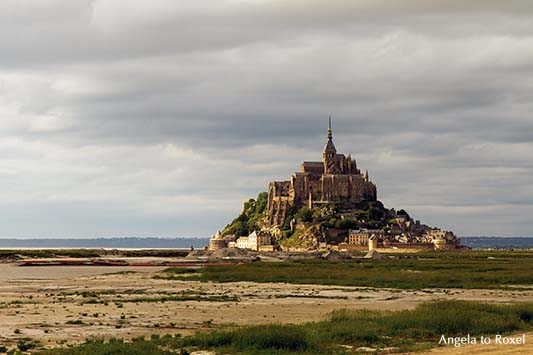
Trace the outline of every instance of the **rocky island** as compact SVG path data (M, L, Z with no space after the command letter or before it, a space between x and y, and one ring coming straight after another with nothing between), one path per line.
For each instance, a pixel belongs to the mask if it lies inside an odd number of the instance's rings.
M260 192L256 199L245 201L243 210L238 217L211 238L209 249L217 249L231 247L261 251L285 250L290 251L304 251L325 249L350 250L367 250L369 238L377 239L379 248L390 249L460 249L460 242L453 232L428 226L413 218L403 209L398 210L386 208L377 198L377 186L370 180L368 170L362 172L358 167L357 162L351 155L339 154L334 144L330 117L326 143L322 153L322 161L304 161L301 165L300 171L294 173L287 181L273 181L269 183L268 192Z

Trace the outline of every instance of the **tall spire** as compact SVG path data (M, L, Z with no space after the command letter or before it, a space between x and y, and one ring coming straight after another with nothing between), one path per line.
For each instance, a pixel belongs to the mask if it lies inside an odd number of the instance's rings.
M336 153L336 149L332 140L332 135L331 120L331 116L329 116L329 123L328 130L328 134L327 136L328 140L324 149L325 151L329 151L334 153L334 154Z
M332 135L331 120L331 115L329 115L329 119L328 134L328 139L330 140L332 139Z

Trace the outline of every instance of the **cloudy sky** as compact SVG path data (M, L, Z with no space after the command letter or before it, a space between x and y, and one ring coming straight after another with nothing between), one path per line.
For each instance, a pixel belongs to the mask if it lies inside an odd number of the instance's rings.
M239 212L245 199L265 190L270 179L286 179L305 160L320 160L329 114L333 117L335 143L339 151L353 154L377 185L380 199L389 207L404 208L424 222L452 230L461 235L533 236L533 5L532 1L322 0L150 0L2 0L0 10L0 237L190 236L207 236L221 227Z

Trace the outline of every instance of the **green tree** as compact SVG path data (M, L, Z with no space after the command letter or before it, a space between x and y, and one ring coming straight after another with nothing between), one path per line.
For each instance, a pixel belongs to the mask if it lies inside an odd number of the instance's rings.
M411 219L408 213L403 209L402 209L398 211L397 210L397 215L399 216L403 216L407 219L409 220Z
M222 233L224 235L244 236L259 228L259 223L261 219L265 217L268 195L265 191L258 195L257 199L250 199L244 203L243 210L241 214L225 227Z
M351 229L356 229L358 226L358 224L356 220L352 218L346 218L338 220L335 224L335 228L344 230Z
M311 209L305 206L301 208L300 208L296 214L295 213L295 218L297 221L306 222L311 222L313 219L313 213Z
M370 220L380 220L382 217L383 219L384 212L382 209L371 207L368 212L368 216Z

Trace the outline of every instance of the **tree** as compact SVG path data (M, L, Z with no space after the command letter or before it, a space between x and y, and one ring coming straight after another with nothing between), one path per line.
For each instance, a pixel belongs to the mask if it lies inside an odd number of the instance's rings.
M409 220L411 219L408 213L403 209L402 209L397 212L398 217L399 216L403 216L407 219Z
M344 230L351 229L356 229L358 226L357 220L350 218L339 219L335 224L335 228Z
M226 235L234 235L238 237L248 235L248 230L244 223L242 221L238 220L232 222L232 223L225 228L224 233Z
M378 220L382 219L384 214L383 210L377 208L371 207L368 212L368 216L370 220Z
M307 222L311 222L313 219L313 214L311 209L305 206L301 208L300 208L296 214L295 213L295 217L296 221Z
M267 205L268 194L266 192L258 193L257 199L250 199L244 203L243 211L228 225L224 229L222 233L224 235L244 236L257 229L258 229L260 220L264 217Z

